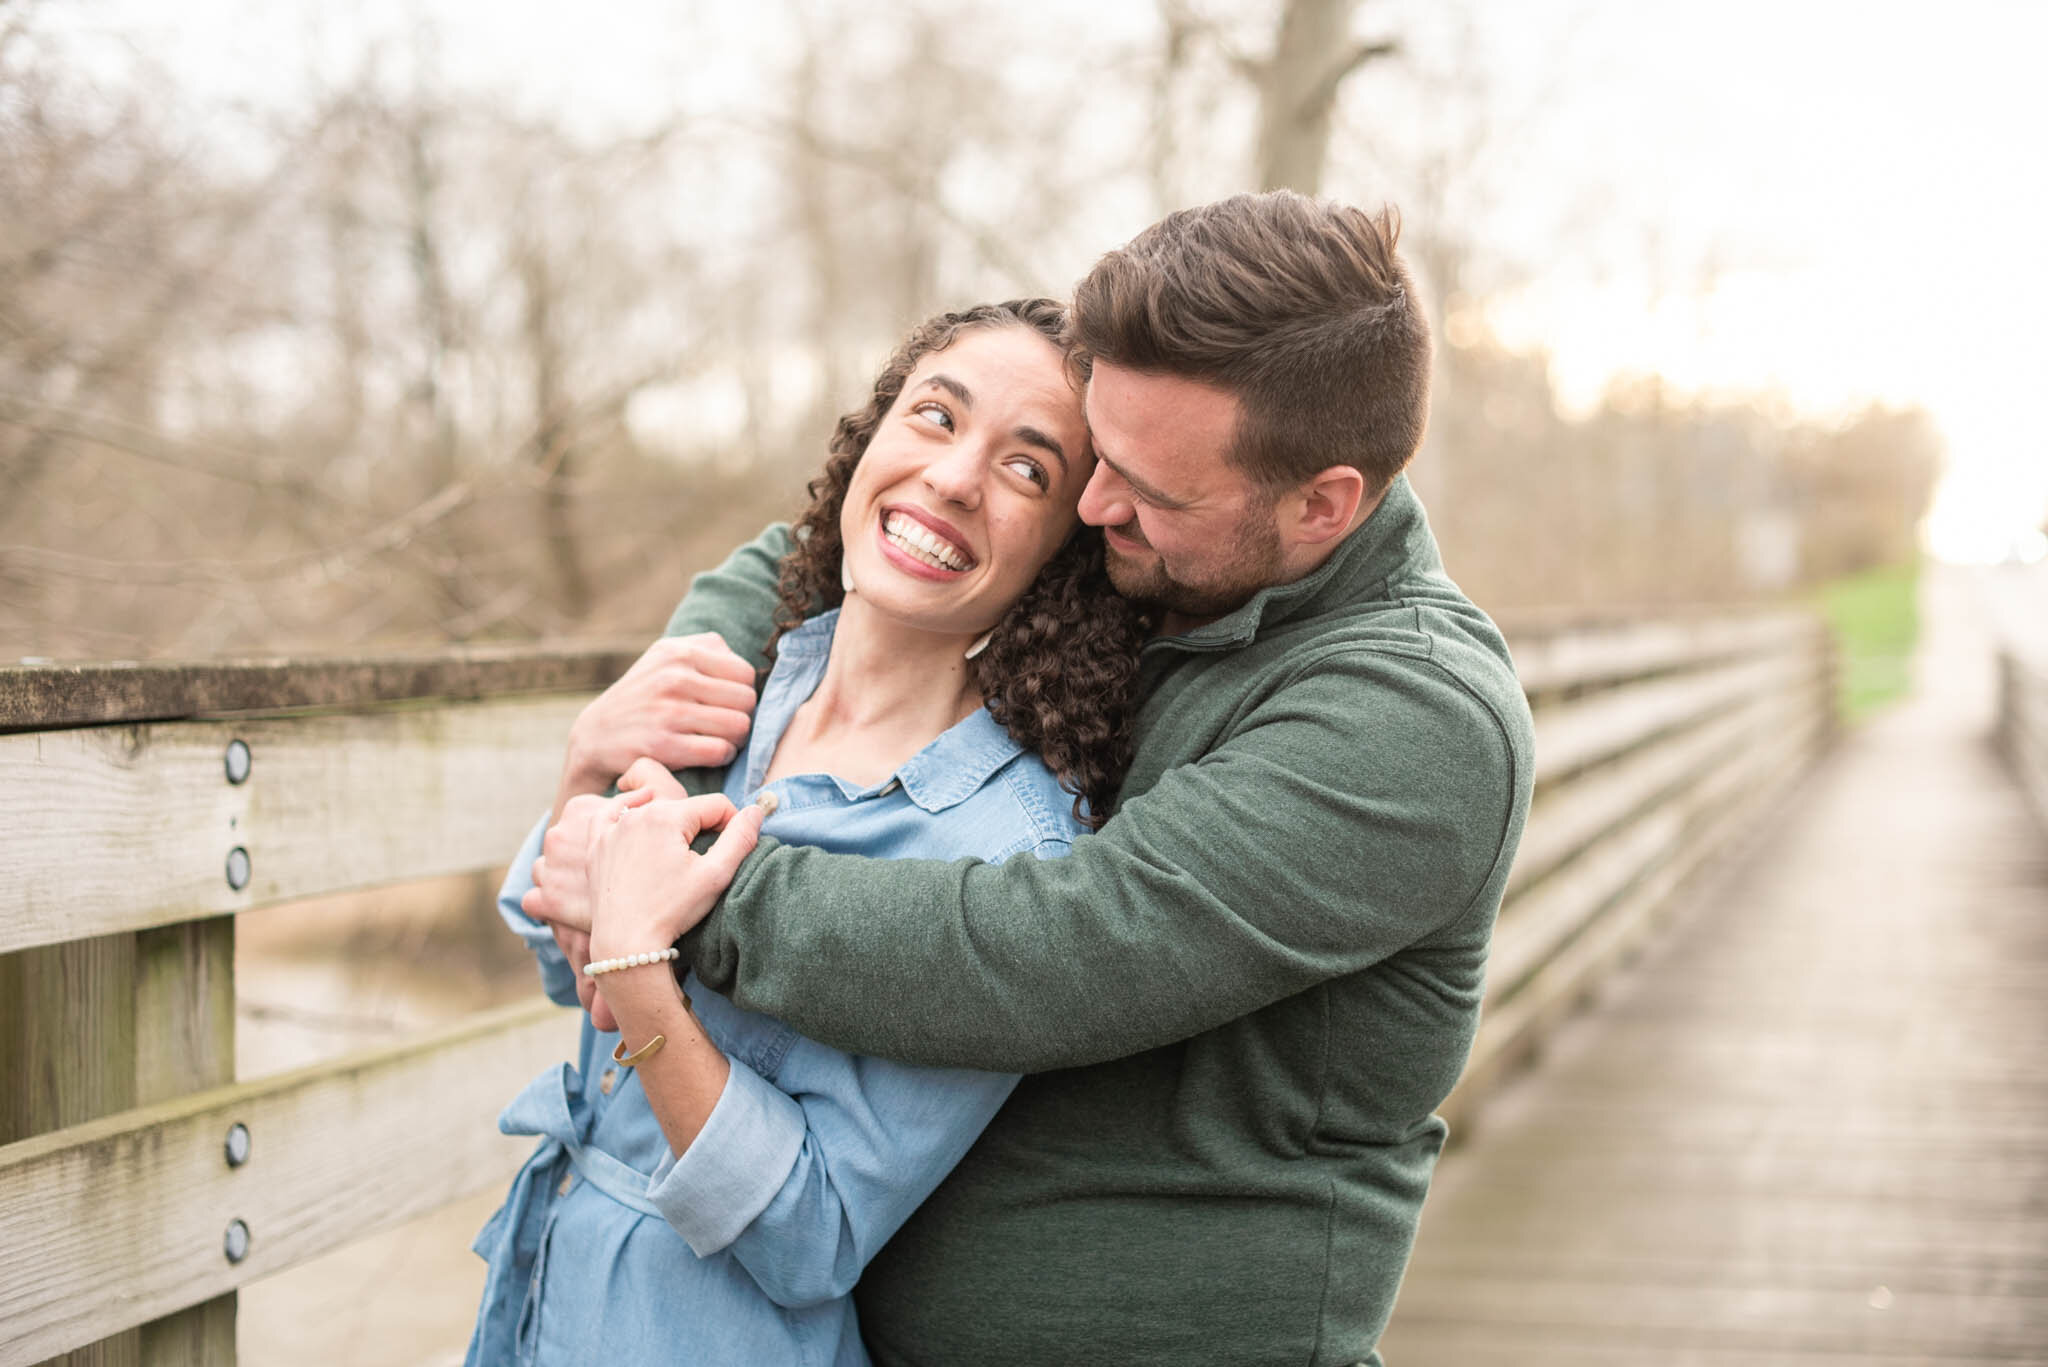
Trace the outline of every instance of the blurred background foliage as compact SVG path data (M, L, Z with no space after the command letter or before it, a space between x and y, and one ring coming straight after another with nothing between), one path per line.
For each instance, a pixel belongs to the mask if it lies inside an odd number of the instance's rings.
M1918 563L1885 565L1829 580L1815 591L1814 604L1830 623L1838 644L1838 704L1842 715L1852 722L1864 719L1910 691L1912 654L1919 632Z
M1816 419L1771 395L1694 395L1642 374L1618 379L1591 405L1561 400L1545 354L1498 341L1482 307L1490 295L1590 241L1603 205L1580 203L1513 254L1473 230L1508 197L1517 129L1544 117L1544 94L1491 92L1461 57L1477 39L1470 15L1432 18L1359 0L1251 0L1233 7L1158 0L1081 48L1029 15L989 3L904 3L883 26L850 0L791 0L775 65L734 81L709 43L675 82L710 92L627 126L595 126L444 78L436 25L417 16L405 41L366 43L338 75L306 76L291 103L211 102L140 43L87 49L54 4L0 3L0 658L191 657L567 636L639 639L657 632L689 572L796 505L836 413L855 406L890 343L917 317L976 299L1065 290L1094 254L1175 205L1272 184L1401 206L1439 327L1439 379L1430 437L1415 473L1456 579L1490 610L1606 611L1779 596L1910 558L1942 454L1938 428L1920 409L1877 406Z

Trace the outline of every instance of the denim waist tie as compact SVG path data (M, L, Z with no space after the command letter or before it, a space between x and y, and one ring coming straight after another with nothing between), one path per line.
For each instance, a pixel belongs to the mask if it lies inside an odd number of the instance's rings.
M558 1153L565 1153L576 1172L599 1191L625 1207L661 1220L662 1213L645 1195L650 1178L607 1152L584 1144L582 1136L587 1124L587 1110L582 1104L580 1076L572 1065L562 1063L541 1073L506 1107L497 1124L503 1134L540 1136L549 1140L531 1158L521 1176L545 1170Z

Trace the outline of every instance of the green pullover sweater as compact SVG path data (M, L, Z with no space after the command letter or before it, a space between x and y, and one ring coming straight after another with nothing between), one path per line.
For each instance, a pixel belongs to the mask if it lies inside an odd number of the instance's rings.
M1375 1364L1446 1127L1433 1113L1460 1074L1477 1024L1489 936L1531 795L1531 721L1501 635L1445 575L1422 511L1404 478L1322 567L1199 629L1145 646L1136 757L1109 823L1062 860L985 863L862 859L764 841L687 948L704 983L821 1041L859 1054L1030 1073L960 1166L875 1258L856 1290L864 1339L880 1365ZM776 527L693 584L669 632L714 631L760 664L786 532Z

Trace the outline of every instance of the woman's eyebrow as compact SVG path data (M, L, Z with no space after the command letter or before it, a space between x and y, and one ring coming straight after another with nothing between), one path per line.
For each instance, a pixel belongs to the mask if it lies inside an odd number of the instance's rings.
M925 384L938 386L950 394L965 407L971 409L974 403L973 394L965 385L956 379L943 373L935 373L926 378Z
M1057 459L1064 473L1069 467L1068 457L1060 443L1053 437L1033 427L1026 425L1015 429L1014 434L1018 439L1026 444L1044 449Z
M1061 444L1054 438L1037 428L1026 425L1015 429L1013 435L1026 444L1046 450L1058 460L1064 472L1069 467L1069 459ZM965 408L971 410L974 404L973 392L960 381L944 373L934 373L926 378L923 385L939 387L951 395Z

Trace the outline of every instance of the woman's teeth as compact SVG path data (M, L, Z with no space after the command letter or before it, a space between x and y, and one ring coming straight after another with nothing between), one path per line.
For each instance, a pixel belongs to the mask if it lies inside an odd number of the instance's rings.
M949 542L939 537L912 517L898 513L891 513L885 519L883 530L887 541L917 559L932 566L958 572L970 568L972 561Z

